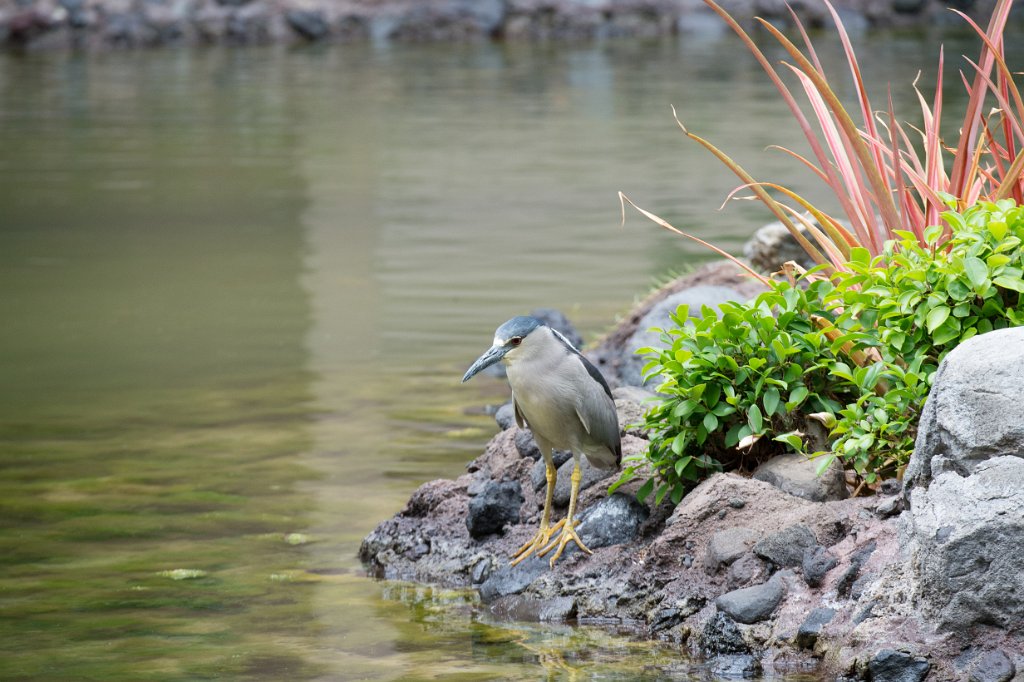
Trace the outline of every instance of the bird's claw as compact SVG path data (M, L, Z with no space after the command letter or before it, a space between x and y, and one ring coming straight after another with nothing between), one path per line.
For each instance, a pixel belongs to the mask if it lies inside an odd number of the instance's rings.
M542 526L534 536L520 547L517 551L513 553L510 565L514 566L540 550L550 543L552 535L564 527L565 519L562 519L552 526L546 528Z
M571 525L563 525L559 538L553 541L542 549L537 552L537 556L543 556L557 546L557 550L551 558L549 564L553 568L556 562L562 554L568 542L573 541L583 551L588 554L594 553L582 542L574 527L581 523L576 519Z

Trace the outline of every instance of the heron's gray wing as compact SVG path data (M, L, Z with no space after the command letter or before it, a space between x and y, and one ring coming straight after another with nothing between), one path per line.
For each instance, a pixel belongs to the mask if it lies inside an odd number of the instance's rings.
M512 399L514 410L515 419L517 426L521 429L527 428L527 422L517 402L513 392Z
M621 461L621 443L616 407L606 384L602 377L600 382L585 382L586 390L578 391L576 401L576 413L589 436L591 441L607 448L608 453L587 453L589 459L597 466L611 467L619 465ZM570 359L580 361L583 370L593 378L595 373L600 378L600 372L579 353Z
M591 378L599 384L610 399L611 397L611 390L605 379L599 370L577 349L565 338L565 336L553 328L551 328L552 333L570 352L570 354L578 358Z

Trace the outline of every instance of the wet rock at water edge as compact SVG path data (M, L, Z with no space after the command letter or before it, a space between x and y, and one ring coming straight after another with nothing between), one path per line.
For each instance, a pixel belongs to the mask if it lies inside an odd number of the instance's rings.
M466 523L471 537L478 539L501 531L506 525L518 522L521 507L524 501L521 485L516 481L496 482L492 481L485 485L482 491L469 501Z
M528 622L565 622L573 620L577 613L577 605L575 597L540 598L528 595L512 594L497 599L490 604L490 610L493 615L501 619Z
M815 608L801 624L799 627L795 640L798 647L812 650L825 625L832 621L835 615L835 610L827 607Z
M802 562L802 569L805 582L810 587L820 587L827 573L838 565L838 559L824 547L816 546L804 549L804 554Z
M719 611L705 623L700 636L700 653L707 656L726 654L745 654L750 652L750 648L745 641L735 621L723 612Z
M710 662L710 666L714 679L729 680L740 680L754 678L763 672L762 667L758 659L749 654L722 654L714 657Z
M330 28L323 12L319 11L294 9L286 12L285 18L289 26L299 35L307 40L313 41L320 40L328 36Z
M547 559L532 555L515 566L508 564L500 567L486 578L479 588L480 599L485 603L490 603L499 598L520 593L524 590L549 568Z
M872 682L920 682L925 679L930 669L930 663L924 657L917 657L905 652L891 649L882 649L871 660L868 664L868 669Z
M801 565L805 549L817 546L817 541L813 533L806 525L796 524L764 538L755 544L753 550L757 555L779 567L792 567Z
M785 595L785 587L780 574L776 574L772 579L763 584L732 591L718 597L715 603L718 609L737 622L746 624L750 624L762 621L770 617Z
M798 453L787 453L772 458L757 467L752 476L756 480L764 481L789 494L814 502L846 499L848 495L843 469L835 462L819 476L817 472L817 463Z

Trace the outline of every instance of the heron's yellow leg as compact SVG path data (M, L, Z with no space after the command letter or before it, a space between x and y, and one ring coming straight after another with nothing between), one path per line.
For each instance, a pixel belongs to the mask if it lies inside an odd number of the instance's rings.
M578 458L577 458L571 477L571 491L568 511L565 519L573 519L573 521L562 524L560 537L537 552L537 556L543 556L557 546L557 550L550 560L550 566L553 567L555 563L562 554L567 543L573 540L579 548L589 554L593 552L582 542L575 530L577 523L574 519L576 505L581 479L581 471Z
M511 565L516 565L549 543L551 536L564 525L564 519L553 526L550 526L550 516L557 471L552 460L547 457L546 462L546 498L539 531L512 555Z

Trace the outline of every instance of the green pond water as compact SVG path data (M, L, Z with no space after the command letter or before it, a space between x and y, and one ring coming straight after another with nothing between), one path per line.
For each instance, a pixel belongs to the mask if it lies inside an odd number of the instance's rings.
M717 207L736 180L675 129L670 103L692 129L730 149L758 175L780 178L817 197L810 181L783 154L762 152L768 144L799 145L798 133L756 67L729 36L595 45L281 48L0 56L0 679L22 680L367 679L705 679L679 648L600 628L494 622L468 592L371 580L355 557L360 540L425 480L459 475L496 429L480 407L504 401L505 386L489 378L460 386L461 375L505 318L538 307L559 307L593 340L659 278L707 258L705 254L633 216L621 229L616 190L733 251L767 216L751 203ZM868 78L897 85L897 108L914 106L906 86L919 68L932 73L938 36L858 36ZM839 70L837 45L825 38L821 58ZM947 35L947 54L975 48Z

